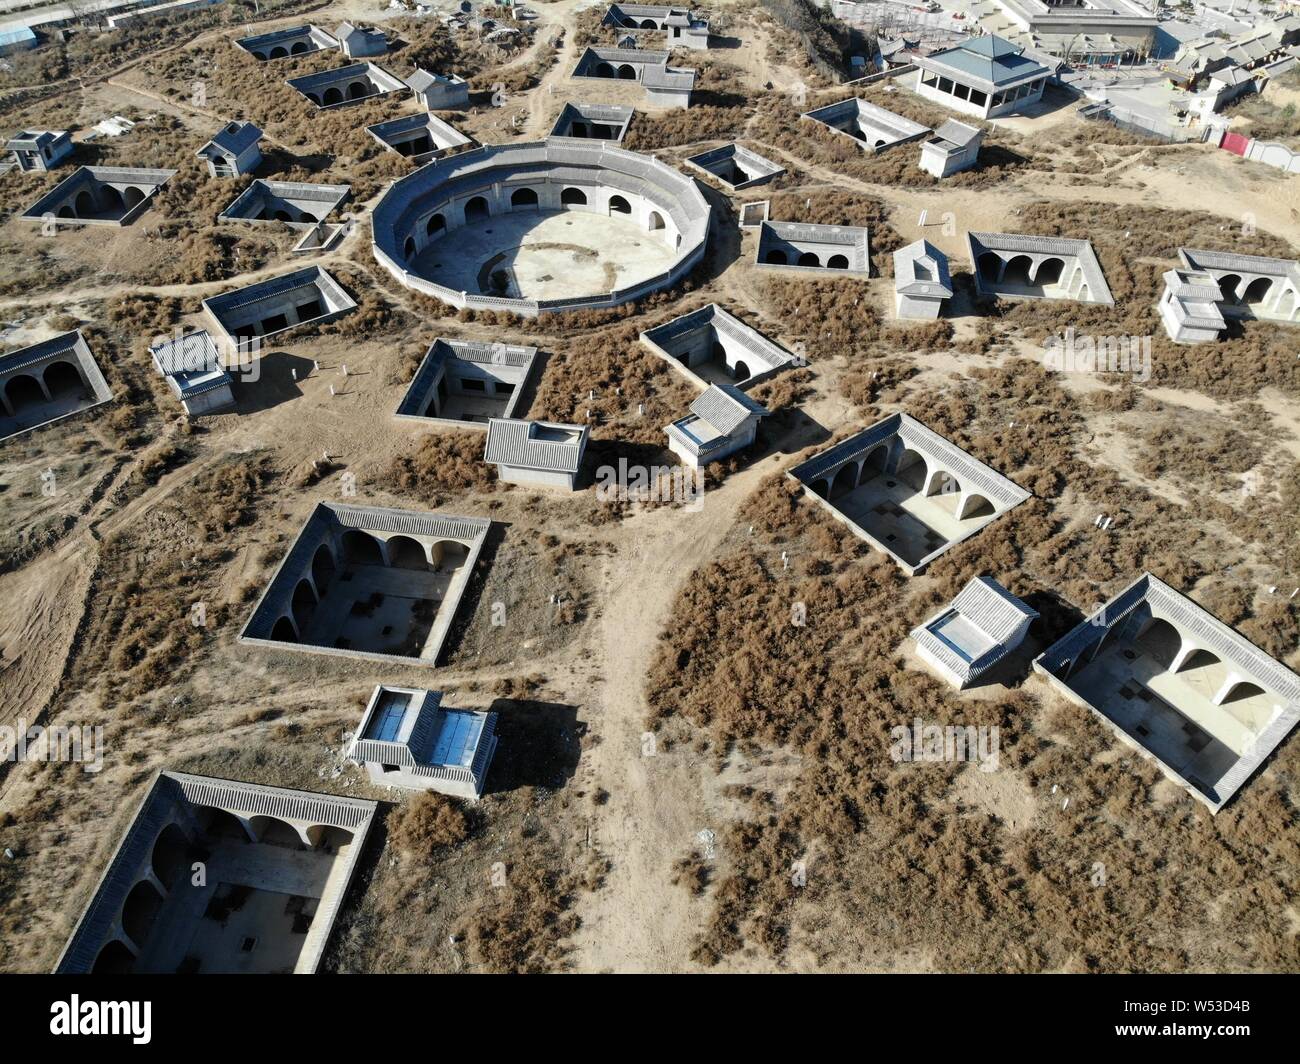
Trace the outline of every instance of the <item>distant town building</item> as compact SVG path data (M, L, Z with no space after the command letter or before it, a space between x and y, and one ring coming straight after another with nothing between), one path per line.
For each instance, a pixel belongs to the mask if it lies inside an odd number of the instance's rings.
M1041 100L1046 83L1052 72L1050 68L1025 54L1024 48L995 35L967 38L954 46L925 56L916 56L914 61L919 69L913 78L911 87L922 97L951 108L984 119L996 117L1027 109Z

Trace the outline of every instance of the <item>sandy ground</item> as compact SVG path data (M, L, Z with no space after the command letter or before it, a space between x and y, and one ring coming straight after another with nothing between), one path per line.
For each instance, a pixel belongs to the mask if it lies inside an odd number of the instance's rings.
M781 467L785 456L772 453L727 479L694 514L656 508L595 528L566 513L567 500L536 499L521 491L462 500L460 511L509 521L509 535L532 539L546 532L601 545L582 573L597 603L576 638L548 645L520 632L516 656L485 668L402 669L323 662L298 655L253 653L222 636L216 657L222 664L187 675L176 691L206 708L176 722L161 749L146 732L129 740L131 759L110 768L92 790L87 827L73 843L66 879L46 895L39 875L20 888L33 910L32 930L0 967L48 967L121 827L120 794L138 783L137 773L202 751L222 732L265 743L268 735L230 721L251 708L332 706L307 720L347 717L356 698L379 680L465 688L536 671L546 677L549 695L581 707L590 729L578 775L582 787L609 795L566 824L575 843L607 857L612 865L603 888L581 896L571 964L576 970L683 971L706 903L670 883L673 862L699 845L699 834L739 815L721 791L740 776L778 790L794 770L788 763L748 764L737 754L720 775L714 759L685 743L645 756L645 676L679 588L734 532L737 510L763 477ZM213 464L231 455L266 447L287 470L327 453L355 477L361 499L419 506L419 501L392 499L381 474L418 434L390 417L406 384L397 372L397 348L443 335L528 340L528 326L497 333L453 320L424 321L415 307L415 326L358 340L310 336L279 346L266 361L262 407L206 421L197 458L123 504L114 490L165 436L117 470L103 462L67 488L73 531L18 570L0 576L0 724L19 717L81 720L104 712L95 691L66 684L103 538L136 527ZM1213 210L1230 226L1249 214L1257 226L1300 243L1295 179L1284 182L1220 151L1183 153L1169 166L1159 146L1083 179L1060 173L1030 175L997 192L912 189L859 182L764 145L765 155L801 166L810 195L823 188L855 188L888 203L891 223L908 238L923 236L964 263L966 229L1015 231L1018 208L1044 198ZM569 79L577 54L571 31L540 87L477 122L511 136L543 136L568 98L644 104L638 90ZM230 587L263 576L318 498L340 498L341 479L332 477L311 489L287 494L253 536L231 542ZM960 776L953 791L961 806L992 812L1017 829L1042 812L1034 790L1012 775L985 777L973 771ZM725 235L739 254L700 296L750 309L778 341L784 332L755 283L752 236ZM93 281L2 298L0 311L28 307L38 331L52 314L141 288ZM854 409L835 388L844 362L825 360L803 411L827 431L853 423ZM720 56L743 67L756 83L796 84L792 69L765 67L760 33ZM1300 455L1300 403L1272 391L1258 400L1279 427L1279 446ZM24 767L0 776L0 810L17 809L33 798L37 778ZM119 78L86 94L82 113L101 117L134 91ZM538 3L540 38L568 26L586 3ZM365 254L368 231L361 225L338 248L312 262L339 267ZM346 0L312 19L331 23L345 16L383 21L380 5ZM144 288L148 294L200 297L235 286L229 281ZM785 964L796 969L819 965L810 939L793 942ZM955 216L955 232L916 225L922 210ZM30 480L43 455L3 466L5 478ZM875 957L877 968L925 968L925 956ZM958 353L936 353L925 372L939 375L964 363ZM1218 405L1187 392L1159 397L1193 411ZM738 969L771 967L769 959L746 951L726 963ZM1126 476L1141 481L1121 447L1105 458ZM888 278L872 282L871 295L884 309L892 298ZM292 359L320 361L319 371L291 380ZM537 573L527 592L539 600L549 593L547 573ZM286 268L279 262L238 279L239 286ZM187 109L156 94L142 99L180 114ZM569 341L562 336L533 338L544 348L557 349ZM1101 425L1097 449L1122 437ZM35 522L41 503L35 497L24 504ZM1070 122L1069 110L1052 113L1051 124Z

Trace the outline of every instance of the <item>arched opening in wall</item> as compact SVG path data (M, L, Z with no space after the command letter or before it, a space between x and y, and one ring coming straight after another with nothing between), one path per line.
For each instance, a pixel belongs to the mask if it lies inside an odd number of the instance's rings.
M824 478L816 480L809 485L810 489L814 494L823 499L827 498L830 488L830 481Z
M1008 261L1001 282L1005 285L1020 287L1031 287L1030 272L1032 268L1032 259L1026 255L1015 255Z
M941 496L955 496L961 491L961 486L958 480L945 470L940 469L934 471L930 476L926 485L925 492L926 497Z
M25 408L36 406L45 403L45 397L39 384L35 378L27 374L19 374L10 378L5 385L5 393L11 408L15 413L19 413Z
M441 233L445 231L446 227L446 221L444 217L441 213L436 213L429 218L426 224L426 235L432 236L436 233Z
M615 78L615 73L613 66L607 62L600 62L595 69L595 76L605 78Z
M275 846L295 850L304 849L302 838L294 827L281 819L271 816L259 815L250 818L250 825L259 842L264 845Z
M317 597L309 581L304 578L299 581L295 588L291 603L291 609L299 631L305 635L316 612L317 606Z
M457 541L441 541L432 545L431 552L434 570L438 572L454 572L463 566L467 560L469 551L466 545Z
M980 519L994 516L996 511L992 503L985 497L977 493L970 493L964 500L960 511L957 516L961 520L967 520Z
M1057 258L1049 258L1041 262L1035 275L1034 283L1041 287L1059 284L1065 268L1064 260Z
M128 947L118 939L114 939L104 945L97 956L91 970L91 974L98 975L124 975L132 972L135 959Z
M301 54L309 50L305 42L300 41L293 44L291 48L291 54Z
M657 211L652 210L649 214L647 223L647 227L649 231L661 230L665 228L665 223L661 214Z
M1257 684L1247 681L1239 681L1230 688L1220 704L1226 705L1247 700L1251 698L1265 694L1264 689Z
M867 456L863 462L858 481L859 485L863 484L884 472L889 450L888 444L882 444L876 446Z
M58 209L57 217L71 219L75 217L75 213L71 207L65 204Z
M398 535L390 538L387 543L390 565L397 568L423 571L428 568L424 547L415 540L409 537Z
M348 88L348 95L349 99L354 100L361 99L373 93L373 89L369 82L361 81L353 81Z
M76 368L68 362L60 360L51 364L45 369L43 377L46 388L53 398L68 397L85 394L87 390L83 381Z
M1273 701L1263 688L1253 682L1241 681L1230 687L1221 704L1230 715L1250 731L1254 735L1258 735L1271 722L1275 709Z
M642 20L640 24L640 28L653 30L657 28L657 25L654 20L648 18Z
M779 265L787 265L788 261L786 253L780 249L770 249L766 254L763 261L768 264Z
M262 52L258 51L254 51L253 54L258 60L265 61L268 57Z
M356 529L349 529L342 537L343 556L347 563L359 565L384 565L381 547L376 539L366 532Z
M1078 294L1078 298L1083 301L1087 301L1090 300L1090 290L1088 285L1084 283L1081 287Z
M287 617L281 617L276 622L271 631L270 640L297 644L298 638L291 620Z
M1158 665L1161 670L1168 671L1176 659L1181 649L1182 639L1176 628L1169 622L1161 618L1151 618L1140 631L1134 642L1138 649Z
M878 149L885 145L887 142L884 138L880 138L875 141L873 147L874 149Z
M1295 311L1297 303L1297 296L1295 290L1288 289L1282 293L1277 302L1274 313L1280 317L1289 319Z
M815 253L809 252L803 252L798 256L797 265L804 267L820 267L821 264L820 259Z
M1218 285L1223 300L1229 303L1237 303L1237 290L1241 282L1241 276L1234 274L1226 274L1218 280Z
M539 203L538 193L533 188L520 188L511 193L511 206L516 208L525 207L536 207Z
M1242 302L1250 307L1265 303L1271 290L1273 283L1270 278L1262 277L1252 280L1246 287L1242 297Z
M288 57L289 53L283 46L276 46L271 49L270 56L272 60Z
M290 223L294 220L288 211L281 209L277 209L272 211L272 220Z
M139 948L143 949L153 929L159 912L164 902L164 898L150 881L142 880L132 888L123 905L121 919L122 927L126 934Z
M625 80L635 80L637 75L636 68L629 64L624 64L619 66L617 73L618 79Z
M1219 657L1212 652L1199 647L1187 657L1177 671L1179 678L1208 701L1212 700L1227 680L1228 670Z
M733 379L739 382L749 379L751 372L746 362L742 360L737 360L733 368Z
M841 270L847 270L849 265L848 258L844 255L838 254L830 257L826 264L827 268Z
M570 123L569 135L576 138L587 138L589 134L587 123L575 121Z
M83 218L91 217L95 212L95 203L94 198L90 191L84 189L76 195L74 206L76 217Z
M337 86L326 89L323 95L323 105L329 106L341 103L344 98L341 90Z
M332 552L328 544L322 543L318 547L313 557L311 568L312 578L319 593L323 598L336 570L336 566Z
M416 255L416 243L413 237L408 236L404 242L403 251L405 259L409 262Z
M250 843L251 840L245 827L233 814L226 810L212 807L203 807L197 812L205 840Z
M978 268L981 279L990 283L996 283L1001 263L1000 257L991 251L985 251L978 256Z
M464 208L464 216L466 223L482 221L491 217L487 200L480 195L471 199Z
M631 214L631 204L623 197L617 194L612 196L609 201L609 209L610 213L627 214Z
M317 825L307 828L307 836L313 850L336 854L344 847L350 844L353 839L353 834L344 828L327 825Z
M909 449L905 449L900 458L895 473L897 480L918 492L923 490L927 479L928 469L924 458L919 452Z
M323 215L318 215L312 211L304 210L300 210L300 221L305 221L318 222L323 220Z
M128 188L125 194L110 186L105 186L102 192L103 209L108 214L121 214L129 207L127 198L133 190ZM143 199L143 195L135 190L139 196L138 202Z
M854 489L857 485L858 469L856 463L848 462L835 473L828 498L833 501L843 496Z
M561 197L561 201L562 205L586 205L588 201L587 197L584 191L575 187L567 187L562 190Z
M306 96L310 102L317 106L322 106L322 102L319 96L315 93L307 91Z
M156 878L170 890L179 876L189 870L190 844L185 835L177 825L173 823L165 827L155 842L151 858L151 867Z

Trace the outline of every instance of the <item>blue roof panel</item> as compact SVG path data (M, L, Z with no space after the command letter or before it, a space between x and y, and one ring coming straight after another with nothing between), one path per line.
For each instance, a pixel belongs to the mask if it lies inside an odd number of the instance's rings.
M472 764L485 719L483 715L471 712L442 711L439 731L434 741L430 760L432 764L467 767Z

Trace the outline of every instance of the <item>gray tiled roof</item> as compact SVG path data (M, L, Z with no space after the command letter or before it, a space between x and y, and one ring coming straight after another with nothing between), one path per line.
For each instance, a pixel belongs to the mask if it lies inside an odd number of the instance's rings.
M726 436L731 433L753 415L761 417L770 415L770 411L737 387L728 383L712 385L691 404L690 412Z
M895 289L900 294L938 298L950 298L953 294L947 256L923 238L894 252ZM918 275L918 263L927 264L931 269L934 275L927 279Z
M1007 654L1011 648L1005 645L1024 621L1035 619L1040 615L990 577L981 576L971 579L952 602L910 633L911 637L963 680L974 679ZM982 654L969 660L956 653L931 630L934 623L951 612L957 613L984 634L994 645Z
M523 420L492 418L489 423L484 458L487 463L553 472L576 473L580 466L589 431L586 426L568 425ZM562 441L538 439L537 432L548 428L566 430L578 434L575 439Z
M216 134L195 154L202 155L209 146L213 146L224 152L237 156L262 137L262 132L253 122L229 122Z

